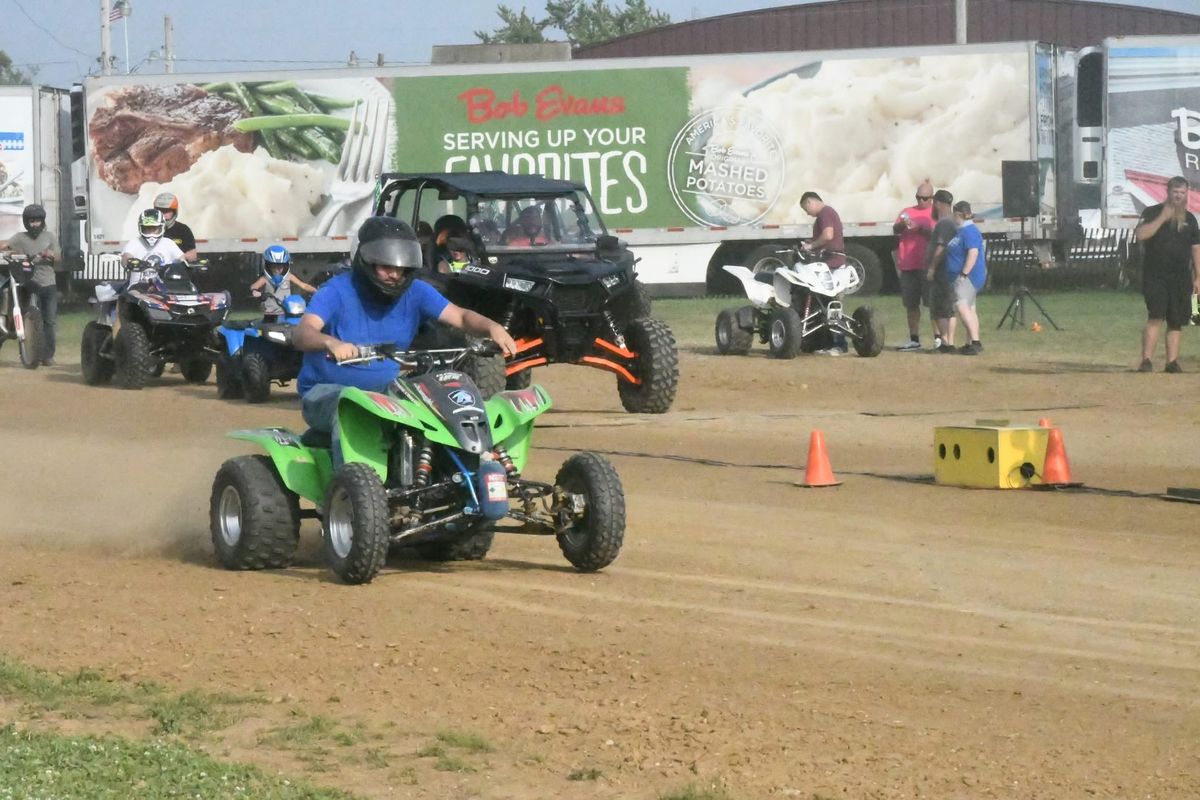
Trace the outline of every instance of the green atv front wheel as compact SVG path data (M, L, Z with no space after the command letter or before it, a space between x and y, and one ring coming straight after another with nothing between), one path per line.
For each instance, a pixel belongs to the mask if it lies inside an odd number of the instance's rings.
M376 472L368 464L351 462L338 467L328 489L324 506L324 534L325 550L330 569L344 582L350 584L367 584L375 577L385 564L389 546L389 511L386 493Z
M562 465L555 479L555 486L582 499L582 508L572 513L569 523L556 534L560 549L568 561L577 569L583 572L597 571L611 564L617 557L623 542L626 521L625 500L619 476L611 463L596 453L584 452L572 456Z

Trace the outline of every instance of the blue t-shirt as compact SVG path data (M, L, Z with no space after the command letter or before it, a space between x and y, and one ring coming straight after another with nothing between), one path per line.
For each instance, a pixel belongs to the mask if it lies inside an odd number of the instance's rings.
M353 273L347 272L332 278L320 287L307 307L308 312L321 318L325 323L323 332L350 344L373 344L392 343L399 348L409 347L422 321L439 317L449 303L434 287L422 280L415 280L404 294L395 302L384 302ZM399 365L389 359L350 365L339 365L323 351L305 352L298 380L298 390L302 395L315 385L329 383L377 391L385 390L399 373Z
M965 221L955 236L946 247L945 260L947 277L953 282L962 272L970 249L979 249L976 262L967 276L977 291L982 289L986 279L986 266L984 242L981 233L973 221Z

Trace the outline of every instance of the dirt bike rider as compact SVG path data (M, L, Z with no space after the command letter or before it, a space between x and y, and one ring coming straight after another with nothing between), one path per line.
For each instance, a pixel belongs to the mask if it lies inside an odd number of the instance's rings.
M491 338L506 354L516 355L516 343L501 325L479 314L450 303L430 283L415 280L422 266L422 249L411 226L392 217L373 216L360 225L351 270L335 276L321 286L295 330L292 345L305 353L297 382L305 421L314 430L333 433L332 452L335 466L342 462L334 423L339 395L344 385L384 392L399 373L399 365L389 359L349 365L337 363L360 355L357 344L393 343L397 348L408 349L422 321L432 318L476 336Z
M61 249L57 236L46 228L46 213L44 207L38 204L29 204L22 211L22 222L26 232L16 234L3 245L0 250L10 250L51 263L37 263L34 268L33 281L37 287L37 294L45 332L43 363L51 366L55 349L55 337L57 314L57 294L55 264L61 260ZM8 295L6 291L0 297L0 335L7 334ZM0 289L6 284L8 279L6 274L0 282Z
M173 194L168 192L162 192L156 196L153 207L162 212L165 224L165 236L175 242L183 253L186 260L193 263L197 258L196 240L190 227L178 220L179 204L177 197Z
M262 310L266 321L274 321L284 314L283 300L297 291L305 292L310 296L317 291L314 287L292 274L291 269L291 257L289 251L281 245L273 245L264 250L262 275L250 285L250 291L253 296L262 298Z

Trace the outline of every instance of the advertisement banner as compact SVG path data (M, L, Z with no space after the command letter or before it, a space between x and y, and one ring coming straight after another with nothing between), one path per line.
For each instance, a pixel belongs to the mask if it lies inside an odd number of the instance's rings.
M1172 176L1181 175L1193 186L1188 208L1200 214L1200 47L1155 47L1112 48L1108 50L1108 120L1105 180L1106 225L1127 227L1133 224L1144 208L1162 202L1166 195L1166 183Z
M0 240L5 240L24 229L21 220L21 213L27 203L34 202L33 109L30 94L15 95L0 94Z
M687 75L683 68L638 69L408 77L394 82L394 97L397 110L399 168L407 172L500 170L586 183L608 227L664 227L688 222L667 191L665 160L675 134L688 118Z
M398 118L400 168L411 171L500 169L587 182L611 228L651 228L681 225L725 227L811 223L798 204L803 191L815 190L838 209L844 221L889 221L911 201L914 189L925 178L996 214L1002 202L1001 161L1031 158L1029 54L1024 48L1011 52L895 58L872 57L814 61L783 53L705 60L690 68L677 67L403 78L394 83L397 109L422 108L422 113Z

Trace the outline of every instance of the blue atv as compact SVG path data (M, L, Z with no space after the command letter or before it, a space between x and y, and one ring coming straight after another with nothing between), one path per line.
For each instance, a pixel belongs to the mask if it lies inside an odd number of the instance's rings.
M286 384L298 376L303 354L292 346L293 330L305 312L306 303L303 297L294 294L286 297L283 302L284 313L276 318L250 321L228 321L217 329L225 344L224 351L216 366L218 397L222 399L244 399L251 403L262 403L269 399L272 383Z

